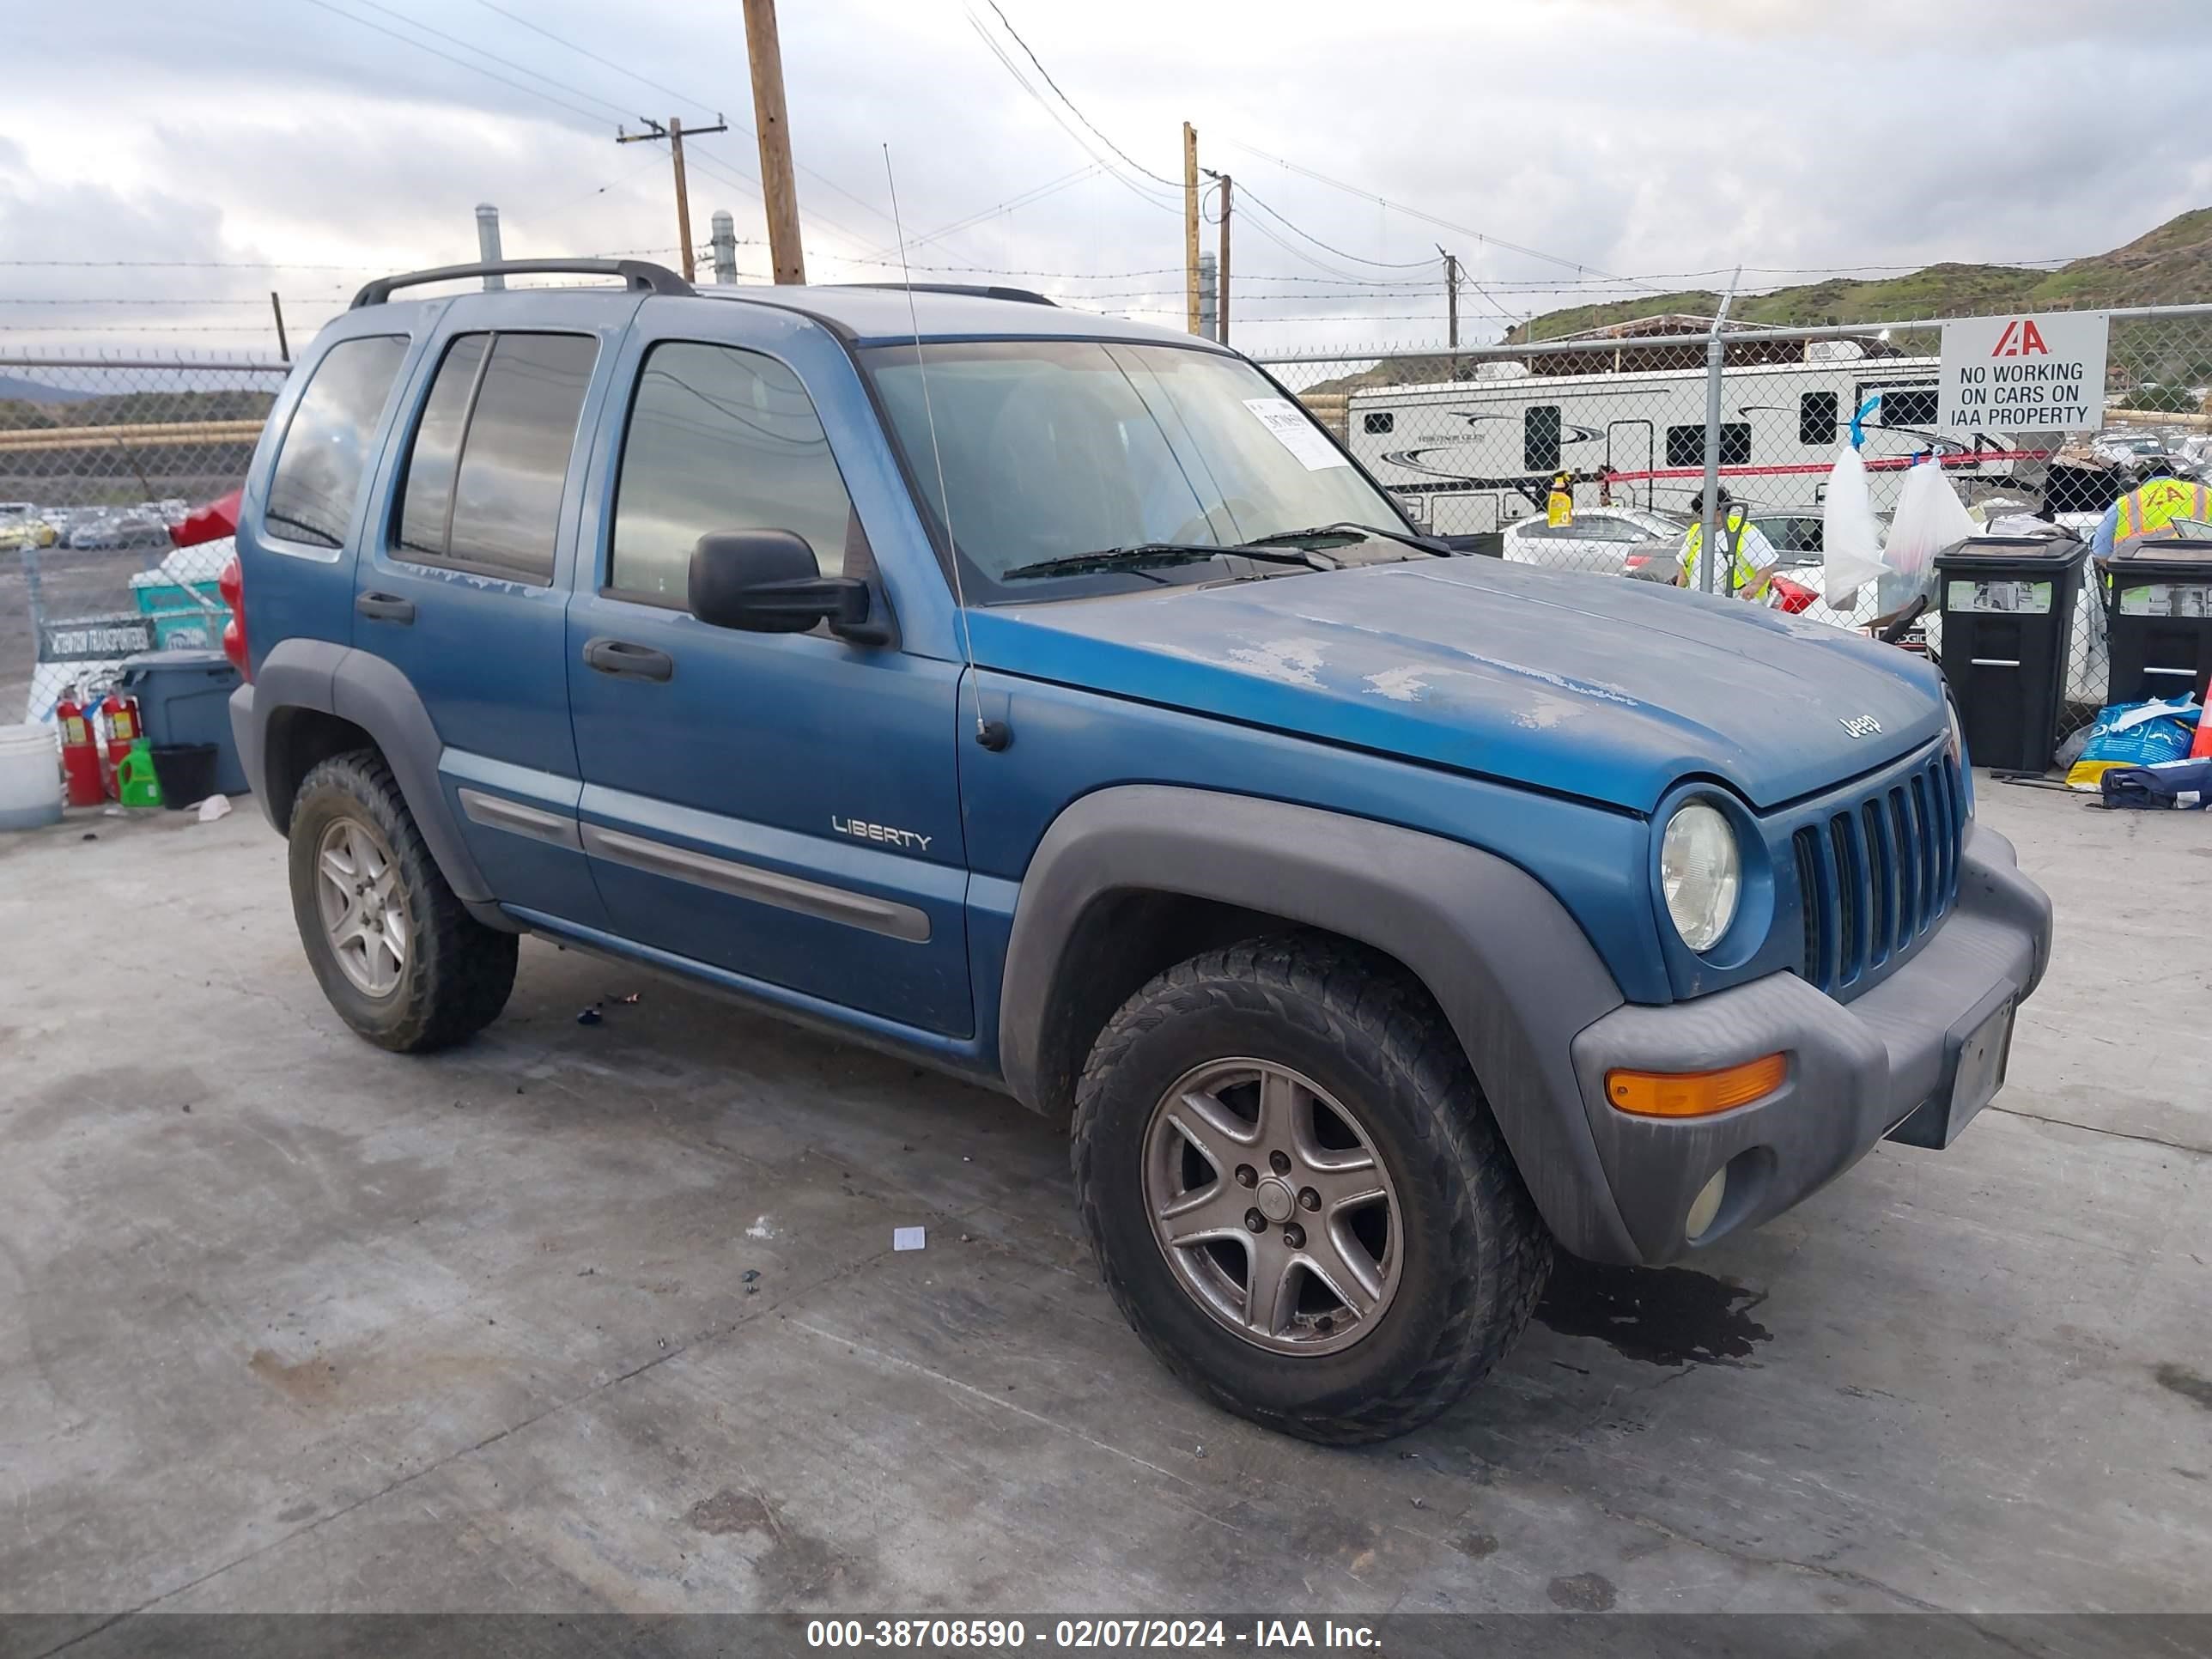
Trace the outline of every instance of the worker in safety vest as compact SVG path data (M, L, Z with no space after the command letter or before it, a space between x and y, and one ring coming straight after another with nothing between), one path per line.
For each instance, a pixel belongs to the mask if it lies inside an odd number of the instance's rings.
M2177 520L2212 521L2212 489L2203 483L2168 477L2149 479L2121 496L2107 509L2095 532L2092 550L2100 558L2129 552L2135 543L2167 531Z
M1723 489L1717 492L1717 533L1723 561L1713 592L1753 600L1765 594L1770 571L1779 557L1771 542L1750 520L1746 509ZM1686 531L1681 560L1680 586L1703 588L1699 562L1704 537L1702 491L1689 503L1692 521Z
M1573 512L1572 481L1567 472L1560 471L1553 480L1547 501L1547 522L1548 526L1554 528L1568 526L1572 524Z

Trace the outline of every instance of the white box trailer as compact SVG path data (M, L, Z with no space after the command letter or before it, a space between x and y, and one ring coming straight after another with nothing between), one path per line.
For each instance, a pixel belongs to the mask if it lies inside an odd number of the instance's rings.
M1346 402L1347 439L1354 455L1422 521L1441 534L1493 532L1543 507L1552 478L1563 469L1574 477L1577 505L1631 504L1683 512L1702 486L1708 374L1703 367L1568 374L1534 373L1526 362L1482 361L1472 380L1355 390ZM1719 477L1729 495L1762 512L1818 511L1832 464L1856 411L1876 395L1881 401L1864 422L1863 454L1873 473L1899 472L1933 446L1970 502L1996 489L2038 488L2047 451L2025 434L1936 433L1937 358L1859 355L1856 342L1820 342L1807 347L1807 360L1723 368ZM1685 353L1702 353L1703 342L1691 339Z

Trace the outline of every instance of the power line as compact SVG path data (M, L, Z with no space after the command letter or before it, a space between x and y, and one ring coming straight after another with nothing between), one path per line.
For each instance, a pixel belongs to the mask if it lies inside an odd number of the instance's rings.
M908 247L919 247L940 240L996 216L1024 207L1107 170L1096 161L953 222L934 231L911 240ZM982 267L945 267L908 266L905 260L878 257L892 250L880 247L870 257L853 257L853 261L907 269L959 269L979 270ZM1026 273L1035 275L1048 275L1053 273Z
M1006 31L1027 57L1048 86L1082 125L1131 167L1172 190L1179 191L1183 187L1180 180L1170 180L1144 167L1127 154L1081 111L1064 92L1000 8L996 0L984 0Z
M1059 112L1059 109L1034 87L972 11L966 15L971 28L1021 88L1055 121L1085 154L1142 202L1164 211L1180 217L1181 208L1168 204L1102 159Z
M1240 187L1240 195L1298 235L1340 258L1379 268L1390 269L1411 269L1431 265L1436 262L1426 258L1412 261L1396 262L1374 259L1337 247L1307 232L1274 209L1246 185Z
M598 127L605 126L605 118L561 99L507 77L368 19L341 9L328 0L308 0L309 3L366 27L577 115Z
M445 40L524 75L583 98L614 112L619 119L627 113L623 107L584 89L526 67L478 45L451 34L374 0L354 0L354 3L396 19L411 27Z
M1231 138L1226 141L1231 146L1341 191L1435 226L1467 235L1480 242L1577 271L1602 276L1611 275L1595 267L1506 240L1406 205Z
M702 110L713 109L720 120L727 120L722 110L688 94L676 90L556 33L539 24L491 0L477 0L477 3L528 28L562 46L668 96ZM798 170L880 218L889 218L881 207L838 185L835 180L801 163ZM750 138L757 138L752 129L741 123L732 124L732 130Z

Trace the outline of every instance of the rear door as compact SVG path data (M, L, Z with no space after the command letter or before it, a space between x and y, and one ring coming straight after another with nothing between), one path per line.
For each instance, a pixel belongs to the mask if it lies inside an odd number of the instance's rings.
M973 1030L964 915L966 878L957 765L958 664L830 635L747 633L706 625L688 612L688 558L700 535L716 531L780 528L803 537L824 574L874 575L869 542L805 379L844 377L848 404L859 397L850 360L825 332L761 307L678 301L647 308L629 342L593 472L612 479L592 562L581 567L567 629L571 703L583 779L583 839L617 935L760 983L933 1033L962 1036ZM717 313L711 339L699 337L702 308Z
M580 781L568 714L564 631L581 490L575 454L588 442L618 344L637 300L629 295L568 292L464 298L453 303L416 377L386 471L383 517L369 526L356 584L353 644L398 667L421 698L443 744L440 778L471 852L500 902L592 926L605 916L580 849L575 819Z

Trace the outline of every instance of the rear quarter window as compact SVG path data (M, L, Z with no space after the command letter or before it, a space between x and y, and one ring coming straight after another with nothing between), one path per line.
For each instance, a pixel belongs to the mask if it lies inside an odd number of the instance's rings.
M349 339L335 344L318 363L288 426L271 477L264 520L270 534L284 540L333 550L344 544L381 416L407 349L405 336L376 336Z
M538 586L551 583L561 501L583 403L598 353L597 341L591 336L517 332L457 336L441 362L410 447L395 541L398 555L412 562L453 568Z

